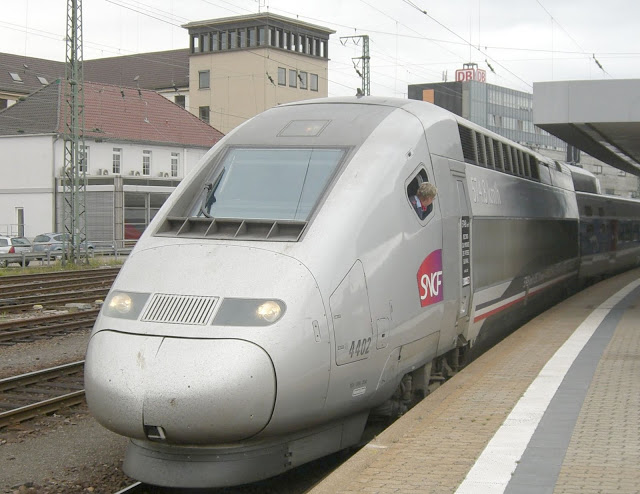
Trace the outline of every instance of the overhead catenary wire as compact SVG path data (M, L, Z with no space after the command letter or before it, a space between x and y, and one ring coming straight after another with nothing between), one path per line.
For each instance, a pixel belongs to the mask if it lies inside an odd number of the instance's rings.
M391 32L379 29L370 29L359 25L355 26L337 23L332 20L320 19L278 9L270 9L274 11L288 13L299 19L306 19L323 23L328 26L332 26L357 32L367 32L371 34L379 34L387 36L394 36L400 39L413 39L442 43L441 50L449 46L468 45L468 41L461 37L453 39L441 39L431 36L425 36L426 33L414 34L403 32L405 28L398 32ZM180 23L184 18L151 6L149 2L137 1L135 4L141 12L143 9L146 13L137 13L141 15L149 15L162 18L170 22L163 24L179 27ZM404 69L400 78L410 85L411 80L422 76L422 72L418 69L422 64L416 63L412 64L406 59L398 58L399 66ZM200 0L206 4L232 11L234 15L253 11L223 0L212 1ZM30 26L21 28L14 26L7 27L6 23L0 20L0 27L11 29L26 31L28 36L43 36L56 40L62 40L63 35L36 31ZM340 80L336 81L334 77L327 78L320 74L320 78L331 83L330 92L343 87L353 90L357 83L355 74L351 81ZM584 54L582 52L494 46L486 46L485 49L526 51L544 53L577 53ZM633 52L605 53L596 52L595 55L602 65L606 65L606 59L613 57L634 57L640 55ZM102 44L89 42L85 38L85 45L101 51L112 51L116 56L129 51L119 47L111 47ZM376 37L372 37L372 47L375 52L370 55L380 60L378 51L384 45ZM113 5L120 5L117 7L131 10L131 0L112 0ZM377 76L380 72L374 64L370 73L376 74L375 85L381 88L386 87L379 85ZM330 62L332 69L331 74L336 73L335 67L340 57L334 56ZM424 73L431 80L434 76L440 78L440 71L435 74ZM442 60L441 65L451 64L452 60ZM334 40L330 40L331 46L335 50ZM511 62L500 58L500 63ZM519 80L530 87L526 80ZM485 59L492 60L483 56L478 62ZM416 1L410 2L417 7ZM496 76L504 79L505 71L502 76ZM454 60L460 57L452 56ZM492 66L499 67L492 62ZM532 61L538 60L532 57Z
M588 53L586 51L557 20L541 2L540 0L536 0L537 4L541 7L550 18L568 37L581 51L581 53L588 57ZM596 57L594 52L592 55L593 60L600 70L602 70L604 74L611 76L603 67Z
M478 47L474 46L471 42L467 40L451 29L429 14L426 10L422 9L410 0L401 0L405 3L417 10L423 14L456 37L468 44L472 48L479 52L485 57L489 59L495 63L507 72L532 89L532 84L529 83L516 74L489 55L482 50Z

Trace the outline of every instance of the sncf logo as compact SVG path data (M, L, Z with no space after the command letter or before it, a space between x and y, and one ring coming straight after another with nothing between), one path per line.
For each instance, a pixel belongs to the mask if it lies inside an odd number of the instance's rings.
M442 250L440 249L429 254L422 263L417 273L417 280L421 304L424 307L443 300L442 254Z

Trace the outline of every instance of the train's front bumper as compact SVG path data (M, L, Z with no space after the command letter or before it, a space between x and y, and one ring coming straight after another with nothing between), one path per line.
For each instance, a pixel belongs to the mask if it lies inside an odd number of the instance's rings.
M173 444L209 444L243 440L260 432L268 423L273 412L276 395L276 377L271 359L263 349L249 341L230 339L178 338L129 334L104 329L93 335L88 346L85 373L87 401L93 414L100 423L112 431L129 437Z

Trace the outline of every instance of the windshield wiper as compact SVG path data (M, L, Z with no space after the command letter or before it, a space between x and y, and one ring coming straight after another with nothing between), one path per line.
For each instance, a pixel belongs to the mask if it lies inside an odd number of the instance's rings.
M208 218L214 218L208 211L210 211L213 204L216 202L215 193L225 171L224 167L223 169L214 182L209 182L205 183L203 190L203 201L202 201L198 216L203 215Z
M205 209L209 203L209 208L210 210L209 198L214 195L212 193L213 187L213 183L209 182L210 183L205 183L203 190L203 199L199 210L198 217L203 215L208 218L213 218ZM213 201L215 203L215 197Z

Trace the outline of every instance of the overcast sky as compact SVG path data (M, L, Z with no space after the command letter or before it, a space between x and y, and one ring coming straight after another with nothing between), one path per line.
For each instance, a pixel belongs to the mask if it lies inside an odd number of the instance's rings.
M640 35L638 31L640 4L637 0L447 0L322 0L313 2L300 0L204 0L83 0L84 60L188 47L188 33L181 25L188 22L268 11L334 29L329 48L329 96L352 95L362 82L354 68L352 58L362 56L362 45L349 40L341 42L340 37L367 34L370 38L371 95L406 97L408 84L442 81L444 73L451 82L464 62L474 62L487 72L487 82L532 93L532 82L556 80L640 78ZM0 23L0 52L64 61L65 56L66 0L0 0L5 8Z

